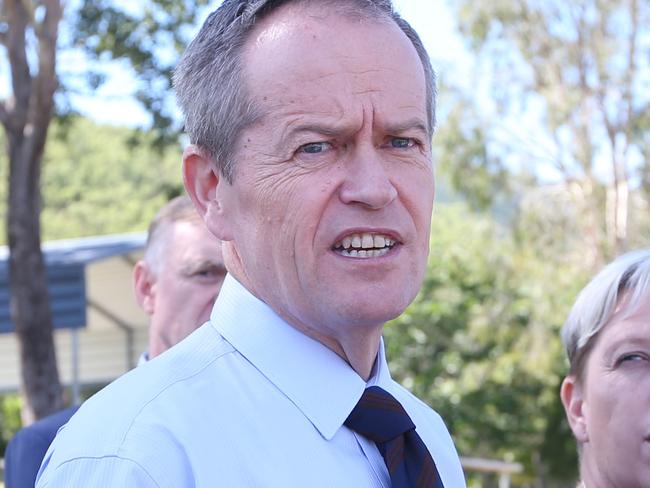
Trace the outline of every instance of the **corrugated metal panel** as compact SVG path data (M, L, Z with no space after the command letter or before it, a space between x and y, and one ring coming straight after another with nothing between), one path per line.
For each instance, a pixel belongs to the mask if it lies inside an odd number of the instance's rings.
M104 309L110 310L114 319L104 316L91 306L87 306L87 326L79 330L79 378L82 384L98 384L108 382L125 372L136 362L140 354L147 349L148 327L148 317L139 307L132 291L132 263L142 257L142 250L130 253L127 260L124 256L116 256L87 264L85 269L86 293L88 301L98 304ZM18 342L15 334L0 334L0 394L4 391L16 391L19 386L20 370L20 362ZM72 379L72 332L58 328L54 333L57 360L61 381L68 385ZM129 336L134 341L129 343Z
M116 255L123 255L143 247L146 240L146 233L140 233L100 236L48 242L43 244L43 249L54 328L77 328L86 326L86 293L84 277L84 265ZM14 331L14 327L10 319L10 299L8 275L8 261L9 253L6 246L0 246L0 334Z
M66 265L50 265L46 267L47 283L53 319L54 328L76 328L86 326L86 304L84 264L68 264ZM14 326L10 318L10 298L7 268L0 270L0 333L14 332Z
M116 255L124 254L143 247L146 241L146 232L137 232L139 233L120 234L79 238L46 242L42 244L42 250L47 264L89 263ZM8 246L0 246L0 270L7 266L9 251Z

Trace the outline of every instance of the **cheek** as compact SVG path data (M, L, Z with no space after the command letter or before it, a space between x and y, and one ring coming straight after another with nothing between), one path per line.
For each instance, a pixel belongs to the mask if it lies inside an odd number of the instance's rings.
M404 163L396 177L398 183L405 194L420 202L423 205L431 205L435 192L435 181L434 172L429 161L424 160L411 163Z
M293 252L305 246L311 247L314 241L314 236L323 217L331 192L331 185L327 182L317 181L311 182L306 179L288 181L276 190L263 196L260 202L258 224L261 231L260 239L267 245L271 245L284 254Z
M616 386L605 381L601 381L596 385L592 385L591 390L587 395L586 402L584 407L588 425L590 437L603 437L608 440L619 435L626 436L625 431L628 431L624 426L633 421L634 415L633 409L634 401L626 393Z
M252 228L259 235L258 239L264 239L263 243L267 245L270 243L269 238L277 237L280 230L289 223L293 223L298 217L297 213L299 208L292 203L300 200L301 196L296 181L287 178L269 179L253 183L243 192L238 200L238 207L243 223L241 227L242 231L250 233Z
M433 210L433 203L434 195L432 174L417 174L399 186L400 199L410 215L421 239L425 240L428 249L428 245L430 234L430 228Z

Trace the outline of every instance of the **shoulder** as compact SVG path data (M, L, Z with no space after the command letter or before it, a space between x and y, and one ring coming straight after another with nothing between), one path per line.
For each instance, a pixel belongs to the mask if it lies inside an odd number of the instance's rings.
M164 476L166 458L182 458L183 454L178 440L174 422L183 422L185 417L177 414L186 410L184 403L190 403L194 396L185 393L198 385L209 384L206 378L214 376L214 370L219 368L219 361L233 352L233 348L211 327L203 326L184 341L157 358L134 369L109 385L84 403L77 413L58 435L45 459L45 474L49 477L54 470L69 471L77 465L79 470L98 469L93 460L104 458L101 464L114 469L118 464L129 470L137 469L158 480L157 475ZM157 460L150 457L154 450Z
M54 438L60 427L67 423L79 407L75 406L55 413L37 421L33 424L18 431L11 441L9 445L14 446L24 443L26 443L32 446L43 444L47 448Z

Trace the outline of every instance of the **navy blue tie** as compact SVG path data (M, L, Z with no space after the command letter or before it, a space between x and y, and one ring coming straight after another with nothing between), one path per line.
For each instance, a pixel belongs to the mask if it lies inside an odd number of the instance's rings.
M349 428L375 442L387 466L390 476L392 488L444 488L434 461L425 445L415 430L415 426L401 404L389 393L377 386L373 386L366 389L358 403L344 423Z

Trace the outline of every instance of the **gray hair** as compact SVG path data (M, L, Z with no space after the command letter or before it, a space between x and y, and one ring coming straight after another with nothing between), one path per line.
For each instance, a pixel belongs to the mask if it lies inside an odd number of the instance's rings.
M182 195L174 198L165 204L157 213L149 225L147 239L144 254L144 259L154 276L158 276L161 271L166 260L164 256L168 242L169 232L175 223L182 222L196 223L198 225L204 225L190 198L186 195Z
M579 294L562 329L562 338L568 357L571 369L571 373L581 377L584 363L599 331L609 322L616 310L622 296L626 298L626 310L633 311L650 293L650 249L643 249L624 254L608 265L597 274Z
M338 6L336 12L342 15L355 16L359 19L387 20L395 22L412 43L421 61L425 73L429 135L432 136L435 126L436 96L436 78L428 55L416 31L393 10L392 0L224 0L220 7L209 15L195 39L189 44L174 73L173 80L178 101L185 118L185 128L191 142L206 152L228 182L232 183L234 176L234 154L235 143L242 130L256 122L262 115L259 109L249 97L243 77L244 68L242 62L244 47L255 25L283 5L293 3Z

